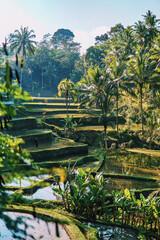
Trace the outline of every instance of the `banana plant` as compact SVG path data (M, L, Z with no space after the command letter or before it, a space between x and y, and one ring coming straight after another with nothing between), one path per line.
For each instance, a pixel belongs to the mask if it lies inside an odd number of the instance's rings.
M91 170L89 169L85 170L85 171L80 168L78 168L77 173L72 174L71 179L72 177L72 181L68 175L68 180L66 181L64 189L63 190L59 183L58 184L58 188L53 188L53 190L62 196L62 198L64 205L65 209L74 213L75 214L87 217L89 219L95 219L103 213L104 213L104 210L106 199L108 192L106 188L106 183L103 178L103 174L102 173L98 175L94 176L91 174Z

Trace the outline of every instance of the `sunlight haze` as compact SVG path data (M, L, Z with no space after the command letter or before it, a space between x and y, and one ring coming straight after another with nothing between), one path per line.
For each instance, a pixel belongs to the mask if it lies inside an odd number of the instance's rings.
M81 52L83 53L90 46L95 44L95 36L105 33L118 23L122 23L125 27L128 25L133 25L139 18L141 21L143 13L144 15L150 9L160 19L160 0L129 0L131 1L123 0L86 0L59 0L61 1L53 0L0 0L1 5L0 24L0 42L4 42L4 39L12 32L16 29L27 26L35 31L37 41L42 40L43 35L49 33L53 34L55 32L60 28L70 29L75 34L75 41L79 42L82 47Z

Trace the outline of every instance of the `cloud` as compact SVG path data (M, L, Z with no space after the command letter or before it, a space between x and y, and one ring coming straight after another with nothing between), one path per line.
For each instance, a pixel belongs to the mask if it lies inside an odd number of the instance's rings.
M91 46L95 45L95 37L102 34L107 33L109 30L110 32L110 27L105 26L102 26L95 28L88 32L86 31L80 31L78 30L74 31L75 37L75 41L80 43L82 47L81 48L81 52L82 54L85 53L86 49L90 47Z

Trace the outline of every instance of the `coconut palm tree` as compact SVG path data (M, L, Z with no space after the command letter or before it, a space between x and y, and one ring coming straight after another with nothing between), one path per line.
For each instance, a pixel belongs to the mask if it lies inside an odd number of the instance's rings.
M159 36L155 38L153 42L151 50L152 54L150 58L153 59L155 59L157 62L157 66L156 67L157 71L159 71L160 73L160 35L157 35Z
M9 40L11 52L15 52L14 51L18 54L21 54L22 57L26 57L27 53L31 54L30 55L34 54L35 50L36 42L37 41L31 40L36 37L33 30L28 31L28 27L23 27L21 26L20 30L15 30L13 34L12 32L9 37Z
M112 82L114 89L115 93L116 107L116 118L117 134L118 137L119 133L119 125L118 121L119 109L119 98L121 94L122 96L122 91L128 92L130 94L135 97L135 94L133 90L133 84L130 82L128 80L126 76L126 62L122 60L115 58L117 57L112 57L112 61L109 66L107 70L108 74L109 72L109 77Z
M145 22L139 21L135 23L134 28L135 35L135 39L138 44L141 44L139 45L143 48L146 48L147 44L147 35L148 33L146 25L143 23Z
M156 61L156 70L159 74L160 72L160 35L157 36L159 37L156 37L152 43L151 52L151 56L150 58ZM159 88L160 82L157 81L157 83L151 86L153 87L150 89L153 97L152 96L152 101L154 104L154 106L160 108L160 86Z
M160 135L160 119L157 114L153 111L150 111L148 114L146 123L147 127L147 132L146 134L147 138L147 142L149 143L149 147L151 150L151 147L152 141L158 139L158 138Z
M153 84L159 81L159 76L157 71L156 70L156 66L157 64L155 60L151 58L150 52L147 50L148 51L144 51L138 44L135 50L135 55L133 55L130 59L128 63L129 66L128 71L128 76L130 80L134 82L137 86L138 93L140 102L141 122L142 126L142 136L144 133L144 129L143 124L144 126L143 120L144 116L143 111L143 94L144 86L147 84Z
M25 59L28 52L30 56L31 55L34 54L36 47L35 49L36 43L36 41L32 40L32 39L36 37L33 30L28 31L28 27L23 27L21 26L20 30L15 30L13 34L12 32L9 37L9 41L11 52L15 52L16 54L16 64L18 67L18 54L20 54L21 60L20 66L21 68L21 86L22 84L22 74L24 62L24 57Z
M105 149L107 149L107 127L110 123L110 117L112 116L111 111L111 106L113 106L113 101L114 91L112 83L112 81L108 81L109 79L108 74L107 74L102 71L97 67L93 70L94 69L89 69L86 77L77 83L79 87L80 97L80 102L81 106L85 106L87 110L87 112L93 114L94 116L98 116L99 122L103 124L104 130L104 137ZM99 110L98 112L94 110Z
M129 58L129 56L132 52L133 50L132 49L134 44L132 31L133 30L129 27L124 30L122 35L119 35L119 41L115 42L112 38L112 40L109 47L107 51L107 56L105 60L106 66L106 71L108 72L110 80L113 81L114 91L115 89L116 107L116 119L117 131L117 135L119 135L118 128L118 123L119 101L120 89L122 89L126 91L135 96L135 95L132 89L133 87L126 77L126 69L127 65L126 62Z
M139 22L135 23L134 28L135 34L135 38L140 45L144 48L149 47L147 46L151 47L152 42L155 37L158 36L159 30L158 31L159 26L158 25L160 21L159 19L156 19L156 15L155 15L150 11L149 11L145 14L147 15L143 15L144 19L144 21L137 21Z
M74 83L69 79L66 78L62 80L61 81L58 86L58 93L59 94L55 95L60 97L64 94L66 102L67 114L68 117L68 110L70 102L69 103L71 97L75 102L77 98L76 99L75 87Z
M147 38L149 46L151 46L151 44L153 40L156 36L158 36L159 31L158 27L159 29L158 23L159 25L160 21L159 19L156 19L156 15L154 15L149 9L147 13L145 14L147 15L143 15L145 22L146 27L148 31L147 36L148 40Z

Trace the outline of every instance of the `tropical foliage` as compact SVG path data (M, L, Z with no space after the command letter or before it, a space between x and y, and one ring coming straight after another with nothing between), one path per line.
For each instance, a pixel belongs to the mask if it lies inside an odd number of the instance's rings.
M27 57L24 69L23 79L24 79L23 83L23 87L30 92L32 91L36 93L41 93L48 91L51 96L52 93L52 96L57 93L57 87L61 80L66 78L70 80L73 69L74 71L75 62L80 60L80 47L78 43L74 42L74 34L70 30L66 29L60 29L51 36L50 34L44 35L44 36L41 42L37 44L36 51L34 55L30 57L30 56Z
M97 67L96 66L95 70L91 69L88 70L88 73L84 79L77 83L77 87L80 94L79 99L80 97L80 102L81 106L85 106L87 113L88 111L91 115L98 116L99 120L99 122L103 125L104 129L104 143L106 150L107 148L107 127L111 124L110 121L111 116L112 118L111 108L113 105L113 97L115 92L114 91L113 84L107 79L108 75L106 74Z
M31 30L29 31L28 27L23 27L21 26L20 30L15 30L13 34L12 32L9 37L9 41L11 52L15 52L19 54L21 54L21 56L26 57L28 52L30 56L31 55L34 54L35 50L35 48L36 42L33 40L32 39L36 37L33 30Z
M132 57L130 59L128 63L129 64L128 73L130 79L135 83L137 87L138 93L140 100L140 106L142 129L142 135L144 131L143 126L143 90L145 85L150 84L148 85L154 84L157 82L159 82L159 76L157 72L156 71L156 61L150 59L150 55L149 51L144 52L141 48L140 50L140 46L137 46L136 50L135 51L135 55Z
M119 129L118 118L119 114L123 113L129 123L130 122L141 123L141 132L143 137L145 129L144 125L147 120L147 111L155 111L158 115L160 114L159 109L160 76L159 57L159 21L154 14L149 11L144 16L144 21L138 21L134 26L125 28L120 23L113 27L108 34L109 37L104 41L94 47L90 47L87 51L84 59L84 63L88 70L85 70L84 76L80 82L78 83L84 91L84 79L89 82L87 90L85 82L86 97L81 97L81 104L84 104L92 109L94 107L102 108L96 103L100 102L106 93L106 86L109 84L112 91L112 103L115 102L110 107L110 114L116 114L117 138L119 134ZM97 89L95 87L95 82L92 81L89 72L94 72L95 76L97 72L97 65L99 68L99 72L103 71L103 82L101 77L99 77L96 83ZM99 94L99 85L101 89L101 94Z
M89 48L84 56L80 56L80 45L74 41L74 35L69 29L60 29L52 35L50 34L45 35L43 39L37 46L37 49L35 53L36 42L32 40L35 36L33 30L29 31L28 27L17 30L9 36L8 42L10 47L10 52L6 49L7 42L3 45L0 74L0 126L1 130L0 137L0 198L2 207L6 205L5 198L5 194L3 190L4 180L4 171L9 170L14 174L20 174L19 164L21 161L29 163L29 155L21 149L22 140L17 139L8 135L4 135L3 131L8 128L9 123L11 119L16 113L16 105L29 96L17 85L20 83L18 54L21 54L21 60L20 67L23 68L23 56L26 60L22 86L27 90L32 90L34 94L48 90L52 93L57 93L58 86L58 96L65 95L67 110L69 106L69 100L72 96L74 100L77 98L81 106L85 106L87 112L94 116L98 117L99 121L104 127L104 141L105 151L108 147L108 140L107 129L110 124L117 125L117 137L119 137L119 115L123 114L124 118L128 119L128 125L130 125L129 120L135 123L141 123L141 131L138 136L145 138L148 143L148 147L152 147L152 142L156 140L158 145L159 130L160 102L160 42L159 21L154 14L149 11L143 17L143 21L138 21L132 26L125 28L122 24L118 24L111 28L110 32L96 38L96 45ZM141 194L137 197L135 192L130 191L127 189L118 192L114 191L109 195L107 189L107 184L103 177L103 174L95 175L88 170L78 169L78 173L75 174L74 170L66 169L67 173L67 178L62 186L57 178L58 189L54 189L57 193L61 195L66 210L75 214L80 215L92 220L100 219L112 223L129 225L143 228L153 233L160 234L160 228L159 224L160 210L159 202L156 197L150 196L146 198ZM65 121L64 134L69 138L76 130L77 124L73 122L71 117L67 114ZM10 55L16 52L16 64L16 68L11 67ZM0 208L1 217L5 219L5 215ZM113 122L113 115L116 115L116 122Z
M68 138L76 138L76 134L78 130L78 125L76 121L73 121L73 116L70 117L70 115L66 115L68 116L64 119L64 124L62 132L63 135Z
M11 68L11 65L9 61L8 54L5 42L3 47L6 54L6 56L3 56L3 66L1 63L0 68L4 68L0 77L0 131L1 129L0 136L0 213L1 217L7 224L8 228L12 230L14 237L16 232L20 229L19 228L18 224L22 222L20 219L13 222L4 212L7 202L7 195L4 189L5 179L10 177L11 181L14 177L20 176L24 176L25 172L26 171L22 171L22 166L20 166L20 163L31 165L33 163L30 159L30 154L21 149L21 144L23 143L23 139L18 139L9 135L4 132L9 127L10 121L16 113L16 106L20 104L21 101L29 99L28 93L24 92L22 88L20 88L18 83L19 79L14 80L13 76L13 72L16 72L16 69ZM25 235L25 231L21 233Z
M157 236L160 232L159 218L160 216L159 212L160 208L159 200L153 195L146 198L141 193L138 198L138 195L134 191L130 191L127 189L120 191L113 191L109 194L107 190L108 180L105 180L102 173L96 175L91 173L90 169L83 171L80 167L76 174L74 168L72 169L69 168L65 170L67 178L64 182L64 188L59 181L59 177L57 175L57 180L58 188L52 188L55 192L62 196L63 203L66 210L75 214L82 217L82 216L92 221L98 219L104 221L108 223L114 223L122 225L131 226L135 227L141 230L142 228L145 229L148 234L152 234L153 236Z
M105 209L106 204L107 190L105 190L105 185L106 185L102 174L94 176L91 173L90 168L85 171L84 171L80 168L78 169L78 173L74 175L74 168L72 169L68 168L67 170L66 168L67 176L67 180L64 184L64 188L60 185L59 181L57 181L58 185L58 188L53 188L54 191L62 196L63 202L66 210L75 214L87 217L89 219L96 219L98 213L97 213L99 206L102 206L101 213L103 212L103 208Z

